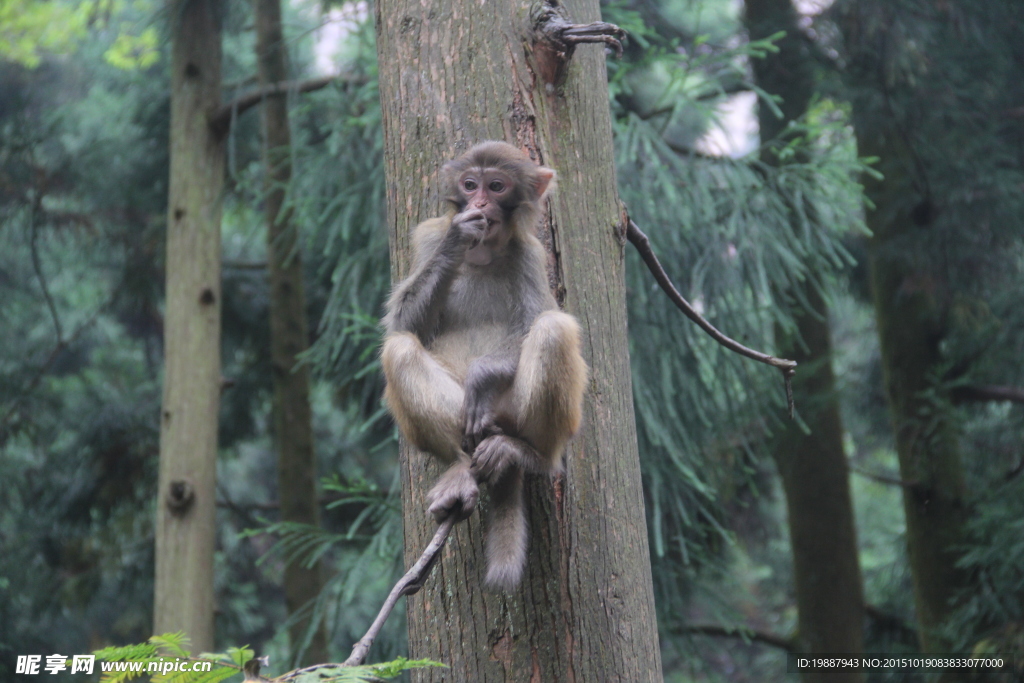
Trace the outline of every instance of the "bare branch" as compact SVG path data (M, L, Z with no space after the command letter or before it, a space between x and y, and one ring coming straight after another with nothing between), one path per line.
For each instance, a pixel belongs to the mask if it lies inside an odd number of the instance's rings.
M695 635L738 638L749 641L760 643L781 649L787 652L796 652L796 644L793 639L787 638L776 634L760 631L743 626L733 627L711 624L693 625L682 627L679 632Z
M710 88L706 90L688 95L691 101L702 102L741 93L753 92L747 84L739 81L717 88ZM680 109L679 102L657 108L645 113L633 112L635 116L641 120L646 121L662 115L671 114ZM693 154L695 151L678 146L674 147L669 144L674 149L678 149L685 154Z
M954 403L977 402L1007 402L1024 403L1024 388L1010 386L992 385L968 385L952 388L951 397Z
M268 266L267 261L223 261L222 265L225 269L246 270L266 270Z
M553 32L555 38L569 45L574 45L588 43L604 43L615 51L617 57L621 59L623 51L621 40L626 37L626 31L613 24L599 21L586 24L577 24L557 29Z
M663 290L682 312L721 345L741 355L776 368L782 372L785 383L788 408L792 419L794 410L791 380L797 366L796 361L774 357L753 350L728 337L719 331L697 312L675 288L653 251L648 238L632 220L628 219L626 237L633 244Z
M920 483L913 481L906 481L898 478L880 474L872 473L852 465L848 465L849 470L861 476L876 482L881 483L899 486L906 488L916 488Z
M618 57L622 56L622 41L627 35L625 31L616 25L598 21L588 24L574 24L570 22L564 10L556 0L545 0L541 3L535 3L532 15L535 33L533 48L538 71L543 81L548 84L558 86L563 83L567 72L567 67L577 45L588 43L602 43L614 51Z
M350 83L361 83L366 81L365 77L359 76L342 74L322 77L300 81L287 81L275 83L246 93L212 111L208 117L210 126L219 134L226 134L233 118L238 116L261 102L268 96L283 94L294 92L301 94L319 90L336 81L344 81Z
M344 664L350 666L357 666L363 663L368 651L400 597L418 592L438 559L440 552L456 522L455 514L448 516L439 526L437 531L419 559L395 585L383 605L376 618L366 633L354 646L351 654Z
M226 498L216 500L216 506L233 510L241 514L248 510L271 511L275 511L280 509L280 505L279 501L257 502L239 503ZM338 501L346 500L350 497L341 494L319 496L317 501L319 505L329 505ZM387 498L388 494L387 490L383 490L380 495L382 499ZM359 500L350 500L349 503L364 503L367 501Z
M33 268L37 277L54 326L58 345L64 344L64 340L62 326L44 274L42 270L41 260L38 252L37 243L38 232L37 228L36 215L41 207L42 194L38 193L30 209L29 217L30 231L30 251Z
M92 326L103 312L112 304L112 300L108 300L85 321L67 338L56 343L46 358L20 392L12 401L12 405L0 420L0 447L6 441L10 424L18 414L21 404L31 392L35 390L49 371L62 352L70 348L88 328Z

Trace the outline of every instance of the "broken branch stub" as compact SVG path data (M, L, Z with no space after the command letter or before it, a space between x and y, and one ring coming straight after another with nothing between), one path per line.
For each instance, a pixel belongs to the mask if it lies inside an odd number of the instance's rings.
M533 46L536 65L539 74L548 86L558 86L563 82L566 75L568 63L577 45L588 43L602 43L615 52L617 57L621 57L623 49L621 41L627 36L627 32L616 25L601 21L584 24L575 24L570 21L561 6L554 4L549 1L537 6L533 15L535 36Z

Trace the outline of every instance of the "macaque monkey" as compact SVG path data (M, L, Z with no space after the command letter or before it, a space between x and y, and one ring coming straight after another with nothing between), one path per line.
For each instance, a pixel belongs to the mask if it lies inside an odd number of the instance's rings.
M491 141L479 144L442 168L443 189L450 209L445 216L425 221L413 230L414 261L411 275L395 287L387 305L382 363L386 379L385 400L403 435L416 446L451 465L428 494L429 511L439 522L452 513L462 520L470 515L478 502L478 481L489 484L492 503L486 541L488 563L486 584L509 590L520 582L526 558L527 527L523 499L523 472L557 473L565 445L580 426L587 367L581 355L578 322L559 310L547 283L545 250L535 235L543 198L554 188L556 171L534 164L525 154L507 143Z

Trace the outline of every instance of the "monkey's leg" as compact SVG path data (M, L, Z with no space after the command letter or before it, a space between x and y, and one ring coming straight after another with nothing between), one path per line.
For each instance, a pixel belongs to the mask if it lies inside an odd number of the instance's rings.
M521 348L519 363L509 396L517 427L517 436L533 447L541 460L534 469L552 471L559 469L561 455L566 443L579 428L582 417L582 405L587 379L587 367L581 355L579 325L573 317L559 311L546 311L537 317L525 338Z
M413 333L395 333L387 336L382 351L381 358L386 380L385 400L403 435L420 449L429 452L451 465L428 495L430 513L440 521L453 511L463 518L468 517L476 506L479 494L478 487L470 469L470 459L461 449L463 420L461 414L464 397L464 388L429 353Z

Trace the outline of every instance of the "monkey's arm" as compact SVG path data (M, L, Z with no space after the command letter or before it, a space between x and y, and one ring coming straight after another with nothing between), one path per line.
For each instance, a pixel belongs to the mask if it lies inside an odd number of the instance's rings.
M461 448L468 454L473 454L479 444L487 437L504 432L497 424L496 404L500 396L511 388L517 368L519 351L518 347L509 349L507 353L499 353L478 358L470 365L465 383L464 416L464 435Z
M395 289L388 303L385 324L388 332L409 332L415 334L426 344L436 330L445 300L468 248L481 236L486 226L486 219L480 210L470 210L456 215L450 219L440 218L425 222L416 228L414 239L417 264L412 274Z

